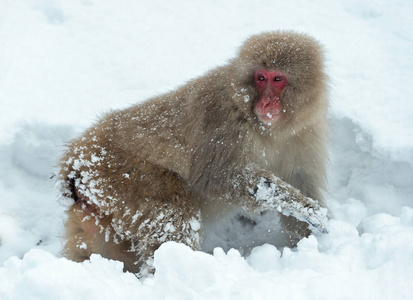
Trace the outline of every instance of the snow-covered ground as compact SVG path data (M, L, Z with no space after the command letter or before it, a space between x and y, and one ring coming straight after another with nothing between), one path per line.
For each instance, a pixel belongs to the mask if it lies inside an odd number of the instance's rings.
M175 299L413 299L413 90L411 82L413 74L413 2L404 0L273 1L263 0L194 1L27 0L1 0L0 8L0 299ZM155 254L156 275L140 281L131 273L122 273L122 264L96 255L84 263L71 262L60 256L64 209L56 200L52 175L64 142L80 133L104 111L123 107L169 90L231 58L242 41L252 34L273 29L293 29L312 34L324 44L328 53L328 72L331 76L331 158L328 202L332 217L327 235L311 236L300 241L297 249L277 249L270 245L256 247L248 257L242 257L238 251L216 248L213 255L193 251L181 244L165 243Z

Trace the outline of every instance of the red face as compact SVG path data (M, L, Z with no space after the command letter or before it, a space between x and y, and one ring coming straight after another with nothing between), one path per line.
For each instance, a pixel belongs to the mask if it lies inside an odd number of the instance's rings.
M255 112L261 122L268 123L273 123L277 121L280 117L282 110L281 94L287 83L287 78L283 73L276 71L257 70L254 75L254 79L257 89L259 93L259 98L257 103L255 107Z

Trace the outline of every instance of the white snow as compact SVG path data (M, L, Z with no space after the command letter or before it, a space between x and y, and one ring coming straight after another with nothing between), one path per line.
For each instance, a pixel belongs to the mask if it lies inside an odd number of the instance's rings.
M0 299L185 299L411 299L413 292L413 92L411 85L413 70L413 2L401 0L273 1L259 0L199 1L181 0L174 1L44 0L2 0L0 7ZM330 209L329 233L313 235L300 241L296 249L278 249L268 244L256 248L245 258L236 250L215 249L213 254L194 251L182 244L166 243L155 253L154 267L158 270L153 278L139 280L132 274L122 272L122 264L96 255L82 264L69 261L60 254L65 209L56 199L52 176L65 141L77 135L105 111L123 107L169 90L233 57L238 46L251 34L273 29L293 29L311 34L324 43L327 53L327 68L331 78L331 164L329 170L329 192L327 199Z

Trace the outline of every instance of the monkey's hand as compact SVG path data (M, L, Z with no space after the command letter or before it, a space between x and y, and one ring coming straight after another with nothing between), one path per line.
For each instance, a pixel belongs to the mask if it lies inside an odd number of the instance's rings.
M327 209L321 206L318 201L308 197L306 197L297 189L275 176L271 176L271 179L267 178L261 177L257 185L256 190L252 191L253 195L260 206L265 209L276 209L285 216L292 216L301 221L308 223L310 229L314 232L328 233L327 226Z

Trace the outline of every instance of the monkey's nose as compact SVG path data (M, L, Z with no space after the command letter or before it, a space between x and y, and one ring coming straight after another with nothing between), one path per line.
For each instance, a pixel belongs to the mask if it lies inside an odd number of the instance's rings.
M273 104L279 101L279 97L273 96L269 96L262 99L262 101L265 108L267 106Z

